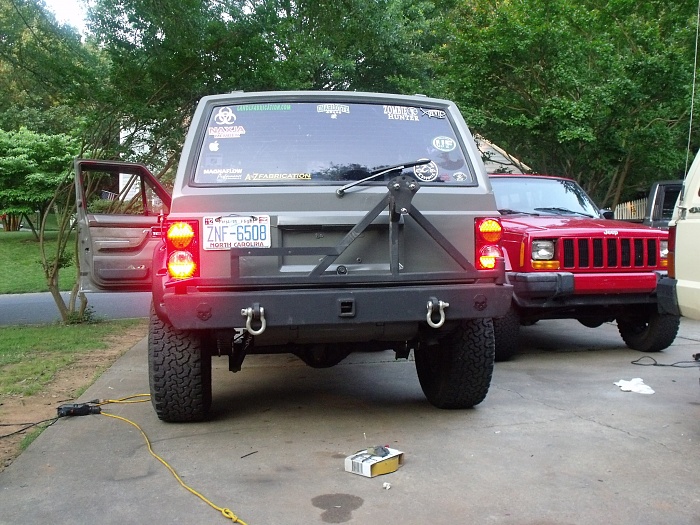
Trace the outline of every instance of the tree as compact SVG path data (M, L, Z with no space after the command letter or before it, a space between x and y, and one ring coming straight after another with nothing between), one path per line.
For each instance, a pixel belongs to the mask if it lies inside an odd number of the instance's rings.
M577 180L603 205L615 205L622 195L654 180L680 177L685 162L693 62L695 6L688 2L612 0L518 0L463 1L451 14L451 39L442 49L449 92L459 103L473 128L539 172L568 176Z
M8 132L0 130L0 210L4 231L17 231L23 218L34 231L34 225L29 217L37 213L41 220L46 214L56 188L65 178L77 149L75 140L66 135L48 135L36 133L23 128L18 131Z

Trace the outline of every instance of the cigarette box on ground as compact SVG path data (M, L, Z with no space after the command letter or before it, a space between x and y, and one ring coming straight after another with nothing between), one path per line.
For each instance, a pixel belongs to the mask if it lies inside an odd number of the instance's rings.
M361 475L367 477L372 477L393 472L397 470L403 463L403 452L386 447L385 448L388 454L381 456L370 453L367 449L359 451L345 458L345 471Z

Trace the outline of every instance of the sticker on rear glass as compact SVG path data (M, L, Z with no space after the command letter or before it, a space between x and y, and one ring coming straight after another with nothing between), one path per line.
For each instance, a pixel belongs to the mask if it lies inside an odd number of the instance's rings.
M218 125L208 127L208 135L214 137L215 139L238 138L245 133L245 129L243 126L235 124L237 118L233 111L230 107L226 106L227 107L220 107L213 117L214 123Z
M311 173L248 173L245 177L245 181L272 181L295 180L311 180Z
M423 165L413 167L414 175L420 180L426 182L430 182L436 180L438 176L438 168L435 162L431 161L430 163Z
M383 111L389 120L415 121L419 121L419 116L418 109L414 107L383 105Z
M422 116L426 116L430 118L446 119L446 112L442 110L432 109L425 110L427 109L420 108L421 114Z
M267 248L271 247L270 215L252 215L250 216L205 217L203 223L203 246L204 250L227 250L233 248Z
M450 152L455 149L457 144L455 140L449 137L443 136L438 136L433 139L432 143L433 147L440 151L446 152Z
M321 104L317 105L317 113L323 113L330 114L331 118L336 119L338 115L343 114L350 114L350 106L342 104L333 104L329 103L327 104Z
M291 104L277 104L270 103L266 104L252 104L240 105L236 107L237 111L241 112L252 111L291 111Z

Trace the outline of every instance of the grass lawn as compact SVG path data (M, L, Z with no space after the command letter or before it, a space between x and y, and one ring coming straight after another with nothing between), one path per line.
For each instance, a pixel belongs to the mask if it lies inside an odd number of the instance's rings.
M89 352L99 352L110 345L110 337L134 327L142 327L145 336L147 323L146 319L129 319L70 325L62 325L56 324L48 325L13 327L0 327L0 396L7 395L30 396L38 392L53 379L56 372L62 368L70 365L82 354Z
M0 230L0 262L3 269L3 275L0 281L0 294L5 294L39 292L46 292L48 289L40 262L41 258L39 243L34 237L32 233L27 231L15 232L7 232ZM77 279L75 266L60 269L59 278L59 286L61 290L70 290ZM47 232L48 246L47 253L54 254L56 232ZM68 248L72 253L74 244L71 240Z

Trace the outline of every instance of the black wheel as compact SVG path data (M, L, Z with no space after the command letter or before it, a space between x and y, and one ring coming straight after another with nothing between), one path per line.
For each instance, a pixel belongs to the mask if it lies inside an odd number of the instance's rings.
M211 403L212 384L211 373L211 354L203 350L202 338L194 332L177 330L157 317L152 306L151 310L148 343L149 380L152 404L160 420L171 422L185 422L202 420L207 416Z
M678 332L680 321L680 317L675 315L667 315L652 311L645 317L618 318L617 321L619 333L628 347L632 349L644 352L657 352L663 350L672 344Z
M519 350L520 317L515 309L511 306L506 315L502 318L494 318L493 322L495 337L495 361L501 362L510 360Z
M415 350L415 358L417 374L423 391L429 402L438 408L453 409L469 408L483 401L488 391L493 371L495 346L492 319L475 319L462 322L456 330L440 341L439 345L427 346L419 345Z

